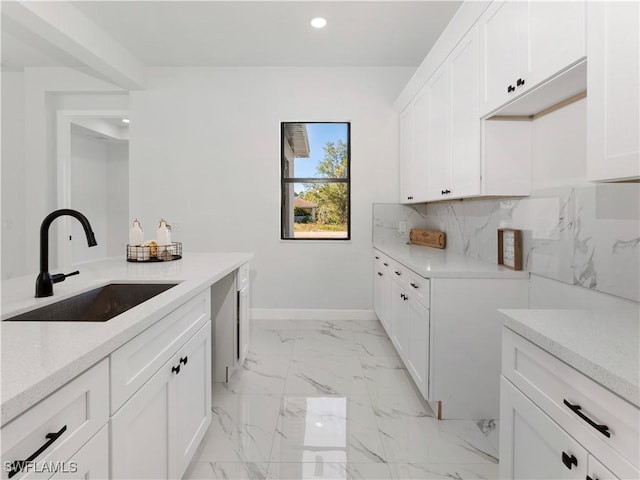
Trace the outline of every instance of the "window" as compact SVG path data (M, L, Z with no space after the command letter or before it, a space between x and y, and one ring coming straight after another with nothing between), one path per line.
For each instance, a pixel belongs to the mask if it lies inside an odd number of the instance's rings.
M296 240L350 240L350 122L282 122L281 127L281 238Z

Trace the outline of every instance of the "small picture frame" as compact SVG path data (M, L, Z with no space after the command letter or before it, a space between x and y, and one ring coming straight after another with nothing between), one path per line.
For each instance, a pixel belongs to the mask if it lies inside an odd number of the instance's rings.
M506 228L500 228L498 231L498 265L518 271L522 270L522 237L521 230Z

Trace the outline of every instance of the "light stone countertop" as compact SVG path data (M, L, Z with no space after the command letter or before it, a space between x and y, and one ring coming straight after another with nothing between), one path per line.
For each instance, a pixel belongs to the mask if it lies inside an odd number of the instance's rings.
M500 310L504 325L633 404L640 407L639 372L640 366L640 309L631 309L616 311L608 310Z
M54 285L54 296L46 298L34 298L36 274L8 280L2 282L2 319L40 307L112 282L149 283L180 282L178 285L106 322L1 322L1 424L5 424L105 357L172 311L252 258L254 254L243 252L223 253L185 253L182 259L169 262L145 263L129 263L122 257L79 265L80 275L69 277L63 282Z
M373 247L425 278L508 278L527 279L529 275L528 271L516 271L483 261L473 257L452 252L445 249L438 249L419 245L396 242L390 243L374 243Z

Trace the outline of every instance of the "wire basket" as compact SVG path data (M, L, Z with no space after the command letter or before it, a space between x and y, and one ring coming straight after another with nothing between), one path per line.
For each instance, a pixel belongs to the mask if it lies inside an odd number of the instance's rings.
M182 258L182 242L173 242L169 245L160 245L138 246L127 245L127 255L126 257L128 262L158 262L178 260Z

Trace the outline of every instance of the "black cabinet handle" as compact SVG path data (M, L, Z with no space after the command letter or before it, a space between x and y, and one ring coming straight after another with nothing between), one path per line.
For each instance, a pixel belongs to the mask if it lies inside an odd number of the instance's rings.
M594 479L594 478L588 475L587 475L585 480L599 480L596 478Z
M45 437L48 441L44 444L37 450L25 460L12 461L8 475L8 478L11 478L24 469L25 465L33 461L59 438L67 429L67 425L64 425L58 432L52 433L48 433Z
M448 189L444 190L441 190L441 194L444 195L450 194L452 192Z
M384 275L380 272L377 272L377 273L380 277Z
M407 199L409 200L411 200L415 197L411 196L408 196Z
M418 285L414 283L410 283L410 284L413 288L418 289L419 287Z
M176 373L177 374L181 373L180 372L180 365L178 365L171 368L173 369L171 371Z
M179 363L181 363L186 366L188 361L188 356L184 356L186 357L181 357L179 361Z
M562 452L562 461L567 468L571 470L573 465L577 467L578 463L576 457L573 455L570 456L564 452Z
M406 294L404 297L404 301L408 301L409 298Z
M385 266L389 266L389 264L388 263L384 263L383 261L383 265Z
M397 271L394 271L395 274L399 276L401 275L401 272Z
M509 85L507 89L507 92L510 93L514 91L515 91L515 87L513 85Z
M516 84L518 87L523 85L525 84L525 80L521 78L519 78L516 83Z
M579 405L573 405L565 399L563 401L565 405L583 420L595 429L608 438L612 437L609 431L609 428L607 425L598 424L589 418L580 411L582 407Z
M375 259L380 259L380 257L379 256L375 256Z

